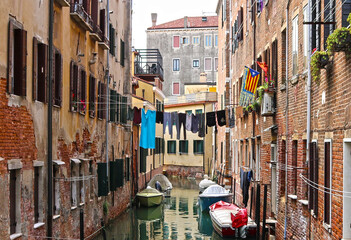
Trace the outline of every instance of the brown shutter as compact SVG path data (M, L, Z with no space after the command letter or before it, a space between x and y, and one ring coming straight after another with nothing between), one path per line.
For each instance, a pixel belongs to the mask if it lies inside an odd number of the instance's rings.
M22 72L23 70L21 81L21 96L26 96L26 81L27 63L27 31L23 30L21 31L22 49Z
M37 73L38 67L38 41L34 36L33 39L33 61L32 66L33 64L32 71L32 95L33 101L36 100L37 100L37 83L38 71Z
M91 3L91 16L94 23L94 25L96 25L97 27L98 23L98 0L92 0Z
M56 99L57 98L56 93L56 83L57 79L56 78L56 61L55 57L56 53L56 49L54 48L53 47L52 56L52 72L51 79L50 79L52 82L52 104L55 105ZM47 93L47 98L46 98L48 101L48 90ZM48 87L47 89L49 90Z
M73 88L74 70L74 64L72 60L70 63L70 90L69 101L70 111L72 111L73 106L72 102L73 104L73 96L74 92Z
M12 21L10 19L8 27L8 58L7 77L7 90L9 93L13 93L13 74L14 74L13 70L14 66L13 67L13 62L14 54L13 56L14 40L14 26Z
M330 175L331 171L330 166L330 142L325 142L325 146L324 144L325 150L324 172L324 185L326 188L324 194L324 222L328 224L330 224L330 190L326 189L329 188L331 188L330 183Z
M244 31L244 26L243 21L244 23L243 13L243 9L241 6L240 11L240 17L241 21L240 25L242 25L241 28L240 32L241 38L242 41L243 39L244 33L243 29Z
M81 109L81 87L82 75L81 77L82 72L82 68L79 66L78 65L77 84L77 111L80 111Z
M105 9L101 9L100 12L100 29L102 32L103 36L105 36Z

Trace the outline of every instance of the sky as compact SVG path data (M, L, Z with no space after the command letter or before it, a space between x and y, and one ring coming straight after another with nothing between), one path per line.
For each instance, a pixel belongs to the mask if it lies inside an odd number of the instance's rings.
M132 30L133 34L132 39L132 45L137 49L141 49L146 48L146 34L145 32L147 28L152 26L151 17L151 13L157 13L157 25L167 22L182 18L185 16L192 16L215 15L216 7L219 0L133 0Z

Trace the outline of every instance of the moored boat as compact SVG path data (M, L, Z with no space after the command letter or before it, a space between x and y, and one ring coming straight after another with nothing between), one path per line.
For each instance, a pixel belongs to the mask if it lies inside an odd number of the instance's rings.
M208 179L208 174L207 176L205 173L204 178L199 184L199 190L201 193L207 188L212 185L216 185L217 184L213 181Z
M209 210L209 206L219 201L231 202L233 194L224 188L216 184L216 185L209 186L203 193L199 195L198 201L200 208L201 211L207 211Z
M136 194L136 196L141 206L150 207L160 205L163 199L163 193L162 193L155 189L148 186L147 188L139 193Z
M160 186L160 189L156 189L163 193L165 197L170 197L171 191L173 187L172 184L165 175L161 174L157 174L152 178L148 184L148 186L153 187L151 188L156 188L158 182Z
M214 203L210 207L210 215L213 227L216 232L222 237L238 237L243 238L250 237L254 237L256 232L256 224L248 217L246 208L240 208L234 204L229 203L221 201Z

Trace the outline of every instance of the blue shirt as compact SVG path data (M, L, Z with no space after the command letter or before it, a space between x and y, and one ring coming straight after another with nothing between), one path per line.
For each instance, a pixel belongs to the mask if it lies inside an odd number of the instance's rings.
M141 128L140 143L140 147L147 149L155 149L155 137L156 119L156 111L150 110L148 110L146 114L144 109L142 109L141 120Z

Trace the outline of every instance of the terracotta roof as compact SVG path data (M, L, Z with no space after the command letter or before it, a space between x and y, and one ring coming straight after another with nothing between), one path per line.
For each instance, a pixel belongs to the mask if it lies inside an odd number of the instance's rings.
M187 18L187 28L201 28L214 27L218 27L218 17L216 16L201 16L199 17L186 17L172 21L154 26L155 27L149 27L148 30L159 29L175 29L184 28L185 24L185 18ZM203 18L206 17L208 21L203 21L202 18Z

